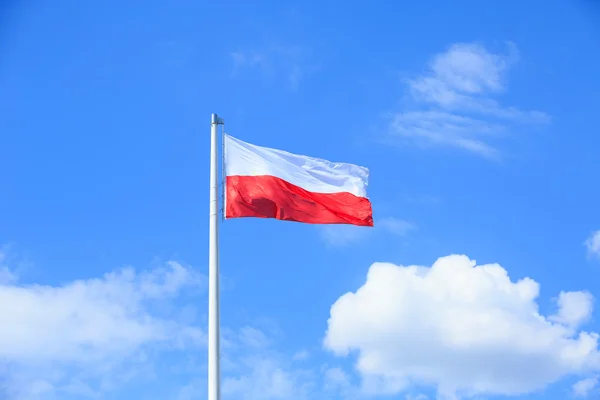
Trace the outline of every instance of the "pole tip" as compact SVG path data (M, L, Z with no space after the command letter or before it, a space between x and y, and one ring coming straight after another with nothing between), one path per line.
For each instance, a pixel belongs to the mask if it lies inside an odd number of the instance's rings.
M218 115L214 113L211 116L211 123L213 124L217 124L218 122Z

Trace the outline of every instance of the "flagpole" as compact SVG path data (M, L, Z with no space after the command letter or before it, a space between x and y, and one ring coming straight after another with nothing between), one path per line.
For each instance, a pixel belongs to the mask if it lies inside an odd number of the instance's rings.
M211 119L210 172L210 210L209 233L209 279L208 320L208 400L220 400L220 321L219 298L219 269L218 234L218 162L217 131L218 125L223 123L221 119L216 114L212 114Z

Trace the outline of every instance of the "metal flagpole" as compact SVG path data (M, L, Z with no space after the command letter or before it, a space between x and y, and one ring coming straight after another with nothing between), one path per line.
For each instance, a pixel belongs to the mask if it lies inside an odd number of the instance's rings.
M220 334L219 285L218 219L218 160L217 131L218 125L223 124L223 120L218 117L217 114L212 114L211 121L210 171L210 200L209 255L209 289L208 312L208 400L220 400Z

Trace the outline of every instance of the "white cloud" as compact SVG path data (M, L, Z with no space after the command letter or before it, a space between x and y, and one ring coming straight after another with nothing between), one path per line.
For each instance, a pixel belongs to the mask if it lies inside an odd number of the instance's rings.
M518 58L516 47L510 44L508 54L492 53L481 45L470 43L459 43L451 46L448 50L433 57L425 74L407 81L409 98L412 103L412 109L394 114L391 123L391 133L393 137L409 140L423 146L441 145L457 147L487 157L494 158L499 156L499 151L492 143L493 139L505 134L510 124L517 123L541 123L550 120L546 114L536 111L523 111L513 107L503 107L494 97L506 90L506 73Z
M573 394L578 397L587 397L596 387L598 383L598 378L596 377L589 378L583 379L577 382L573 386Z
M179 321L176 312L170 312L167 306L171 300L178 298L186 287L199 285L203 278L192 270L176 262L167 262L164 266L138 274L133 268L124 268L95 279L79 280L56 286L20 284L16 279L0 281L0 369L6 368L5 398L41 397L43 392L47 394L95 392L117 386L121 381L147 370L151 355L160 349L182 348L191 345L204 345L204 334L199 328ZM91 381L97 386L92 390Z
M392 129L393 135L408 139L413 139L417 145L425 147L439 145L449 145L473 152L493 159L499 155L498 150L491 145L487 143L486 139L500 134L505 128L501 125L445 111L435 110L427 110L425 111L409 111L396 114L392 122Z
M538 309L539 284L529 278L511 281L506 270L497 264L479 265L464 256L454 255L438 259L431 267L415 266L400 266L384 263L373 264L362 287L339 298L332 306L324 345L338 355L357 354L356 368L363 378L363 391L395 393L405 390L411 384L435 385L441 398L454 398L456 394L483 395L503 394L514 395L535 391L568 375L585 374L600 368L600 354L597 349L598 333L577 330L577 326L588 318L592 310L590 294L582 292L562 292L557 302L558 310L553 316L543 316Z
M462 101L466 95L490 92L500 92L504 90L504 75L510 64L517 57L516 48L511 46L507 55L495 54L488 51L482 46L475 44L461 44L453 44L446 52L436 55L432 60L427 74L411 81L411 89L426 100L450 106Z
M588 251L588 254L592 256L600 257L600 230L597 230L591 234L589 238L585 241L585 245Z
M558 310L557 314L549 317L550 320L558 322L575 329L588 320L592 313L593 307L593 297L590 293L581 291L577 292L561 292L557 300Z

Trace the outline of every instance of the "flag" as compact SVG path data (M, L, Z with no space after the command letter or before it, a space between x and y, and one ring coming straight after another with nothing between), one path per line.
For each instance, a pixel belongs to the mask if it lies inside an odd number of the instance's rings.
M363 226L373 226L372 206L366 192L369 172L366 168L346 163L335 163L316 158L293 154L284 151L249 144L228 135L224 135L225 201L225 218L259 217L314 224L347 224Z

